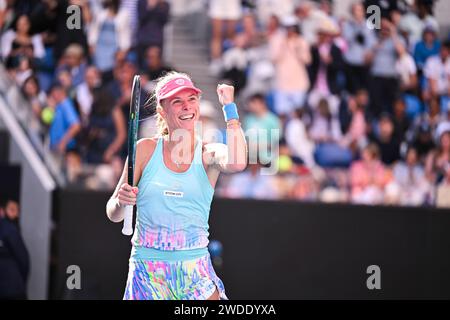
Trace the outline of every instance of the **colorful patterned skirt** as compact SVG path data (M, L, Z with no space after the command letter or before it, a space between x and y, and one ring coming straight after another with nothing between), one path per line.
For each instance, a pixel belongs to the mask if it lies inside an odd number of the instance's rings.
M217 290L221 299L227 300L224 288L223 282L219 279L214 270L209 253L197 258L185 260L168 261L143 259L134 257L131 257L129 263L129 270L125 293L123 299L126 300L206 300Z

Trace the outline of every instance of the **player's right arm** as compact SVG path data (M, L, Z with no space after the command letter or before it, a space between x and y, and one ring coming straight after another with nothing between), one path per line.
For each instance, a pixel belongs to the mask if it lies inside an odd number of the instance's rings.
M108 201L106 207L106 213L109 219L113 222L121 222L124 218L124 212L122 209L127 205L135 205L138 191L138 187L132 187L127 183L128 171L128 158L125 162L123 171L118 183L112 195ZM134 174L135 186L139 183L140 178L142 174L143 169L151 157L156 145L156 141L153 139L142 139L137 142L136 151L136 156Z

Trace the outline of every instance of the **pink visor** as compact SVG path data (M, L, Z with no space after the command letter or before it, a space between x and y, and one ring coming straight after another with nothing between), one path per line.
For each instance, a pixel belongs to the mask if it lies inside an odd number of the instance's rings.
M164 99L168 98L181 91L185 89L190 89L194 90L197 94L201 93L201 90L195 87L193 83L188 79L183 77L179 77L172 80L171 80L167 83L161 88L157 97L158 102L159 102Z

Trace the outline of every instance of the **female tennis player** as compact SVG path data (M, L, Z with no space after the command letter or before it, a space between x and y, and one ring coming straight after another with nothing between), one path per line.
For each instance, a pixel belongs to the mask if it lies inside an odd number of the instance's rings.
M237 172L245 169L247 162L247 148L234 99L234 87L222 84L216 88L221 103L227 127L227 144L204 144L195 128L201 112L199 105L201 90L196 88L188 75L176 72L171 72L159 79L155 88L156 108L160 133L156 137L139 140L137 144L134 177L137 188L127 184L127 163L115 191L107 204L107 215L112 222L119 222L123 220L123 206L137 205L137 214L124 299L165 299L214 300L227 299L222 281L215 274L207 248L209 232L208 218L215 185L221 172Z

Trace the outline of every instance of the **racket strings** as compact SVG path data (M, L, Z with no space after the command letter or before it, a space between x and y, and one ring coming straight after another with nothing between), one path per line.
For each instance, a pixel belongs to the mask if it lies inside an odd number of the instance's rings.
M139 122L145 121L153 117L158 113L156 112L157 106L157 102L156 97L154 94L150 93L145 100L145 102L141 105L140 110Z

